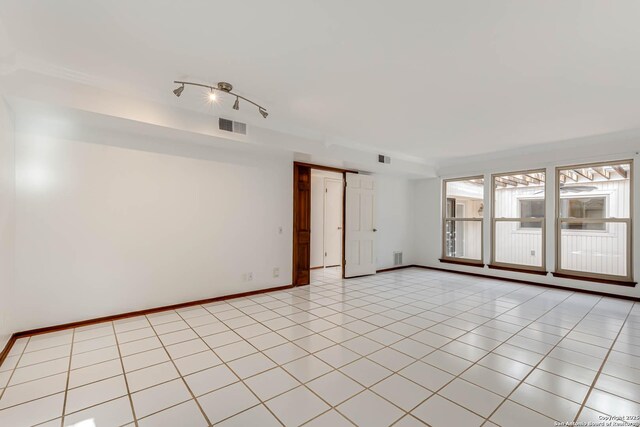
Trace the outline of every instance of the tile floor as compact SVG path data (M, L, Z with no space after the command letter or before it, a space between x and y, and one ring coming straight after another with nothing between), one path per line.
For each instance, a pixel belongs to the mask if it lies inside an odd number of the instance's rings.
M340 279L337 270L314 271L312 286L106 323L19 340L0 369L0 426L198 426L202 425L241 426L391 426L553 426L555 421L598 421L599 417L640 415L640 305L627 301L421 269L408 269L345 281Z

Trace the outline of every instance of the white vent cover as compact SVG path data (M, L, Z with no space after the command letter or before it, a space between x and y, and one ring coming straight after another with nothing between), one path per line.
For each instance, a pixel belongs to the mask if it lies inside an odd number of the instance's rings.
M222 118L219 118L219 129L222 130L235 133L246 135L247 131L247 127L246 123L239 122L226 119Z
M403 263L403 252L399 251L397 251L393 253L394 259L394 266L402 265Z

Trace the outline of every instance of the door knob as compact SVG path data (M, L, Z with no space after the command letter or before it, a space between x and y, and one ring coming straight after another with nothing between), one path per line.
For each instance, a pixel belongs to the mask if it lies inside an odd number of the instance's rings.
M343 227L338 227L338 230L341 230L342 228Z
M375 228L374 227L373 232L377 232L377 229Z

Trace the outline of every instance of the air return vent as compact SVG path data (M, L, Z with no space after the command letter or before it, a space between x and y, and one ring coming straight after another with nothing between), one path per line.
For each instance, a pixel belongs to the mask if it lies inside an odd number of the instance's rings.
M390 164L391 162L390 156L380 155L378 157L379 164L380 163Z
M247 128L245 123L230 120L222 118L219 118L219 129L225 131L246 135Z
M403 263L403 252L399 251L397 251L393 253L394 259L394 266L402 265Z

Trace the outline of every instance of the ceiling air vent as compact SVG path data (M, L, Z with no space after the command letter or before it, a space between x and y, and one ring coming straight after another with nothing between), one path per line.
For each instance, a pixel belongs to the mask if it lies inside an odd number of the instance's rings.
M238 122L222 118L219 118L219 129L225 131L246 135L247 128L246 123Z
M389 156L382 155L378 155L378 159L379 163L390 164L391 162L391 160Z

